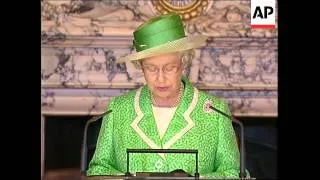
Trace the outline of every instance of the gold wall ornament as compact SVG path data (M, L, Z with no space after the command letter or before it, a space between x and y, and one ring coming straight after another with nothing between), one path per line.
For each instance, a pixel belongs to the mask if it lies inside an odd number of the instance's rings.
M152 3L156 10L162 14L175 13L179 14L183 20L189 20L196 17L200 15L207 10L209 4L208 0L152 0Z

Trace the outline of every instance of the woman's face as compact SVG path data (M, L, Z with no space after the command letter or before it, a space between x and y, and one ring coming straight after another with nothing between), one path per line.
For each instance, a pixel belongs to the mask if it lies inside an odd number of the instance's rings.
M178 53L169 54L148 58L142 61L142 68L147 85L155 98L168 98L176 96L179 90L182 76L183 69L183 65Z

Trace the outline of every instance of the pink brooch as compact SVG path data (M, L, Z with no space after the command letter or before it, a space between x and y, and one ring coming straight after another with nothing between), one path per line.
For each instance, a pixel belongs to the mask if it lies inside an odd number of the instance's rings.
M209 113L211 113L213 110L209 107L212 106L213 106L213 102L209 99L205 101L203 108L204 112Z

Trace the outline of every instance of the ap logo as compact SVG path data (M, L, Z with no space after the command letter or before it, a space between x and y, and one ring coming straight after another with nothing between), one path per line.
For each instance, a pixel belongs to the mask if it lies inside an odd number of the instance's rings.
M251 0L251 27L254 28L275 28L276 23L275 20L276 9L275 6L275 0Z

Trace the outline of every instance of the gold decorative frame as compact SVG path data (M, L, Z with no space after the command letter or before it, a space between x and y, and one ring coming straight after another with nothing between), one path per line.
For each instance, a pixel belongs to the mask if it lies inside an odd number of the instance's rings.
M207 10L209 4L208 0L192 0L191 2L185 1L180 1L160 0L153 0L152 3L156 10L162 14L175 13L179 14L182 18L184 20L189 20L196 17L200 15L205 11Z

